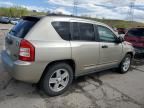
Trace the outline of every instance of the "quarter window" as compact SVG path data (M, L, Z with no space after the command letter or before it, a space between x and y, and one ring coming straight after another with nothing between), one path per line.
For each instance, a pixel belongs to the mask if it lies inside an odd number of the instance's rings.
M68 22L52 22L53 27L54 27L57 32L61 37L62 39L66 40L70 40L70 23Z
M103 42L115 42L116 41L115 36L115 35L111 30L107 28L102 26L98 26L99 40Z

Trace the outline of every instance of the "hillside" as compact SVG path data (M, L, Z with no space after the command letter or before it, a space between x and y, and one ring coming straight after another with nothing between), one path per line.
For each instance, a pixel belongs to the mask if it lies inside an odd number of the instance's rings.
M34 10L31 11L26 9L27 8L17 7L12 7L8 8L0 7L0 16L11 17L16 17L29 16L27 15L32 16L46 15L46 13L42 12L38 12Z
M104 19L92 18L84 16L80 16L77 18L82 18L96 21L104 23L112 27L122 28L126 28L139 27L144 27L144 23L133 21L134 22L123 20L118 20L108 19Z
M102 19L104 20L100 19L95 19L98 21L108 24L110 26L114 26L120 28L127 28L136 27L143 26L144 28L144 23L137 22L133 21L135 22L121 20L110 20L106 19L108 20Z
M49 13L51 12L43 13L45 12L38 12L34 10L32 11L25 9L27 8L17 7L12 7L8 8L0 7L0 16L14 17L29 16L27 15L32 16L38 16L45 15ZM104 19L92 18L84 16L80 16L83 18L89 19L105 23L109 25L110 26L112 26L122 28L128 28L133 27L144 26L144 23L134 22L133 23L129 21L120 20L116 20ZM61 13L56 13L59 14L63 14ZM53 14L52 12L51 14Z

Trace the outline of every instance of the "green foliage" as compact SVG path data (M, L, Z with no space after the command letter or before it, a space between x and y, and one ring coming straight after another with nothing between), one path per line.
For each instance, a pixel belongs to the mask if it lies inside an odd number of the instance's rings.
M29 16L35 16L46 15L46 13L42 12L32 11L25 9L27 8L17 7L13 7L7 8L1 7L0 10L0 16L12 17L16 17Z
M0 10L0 16L4 16L13 17L19 17L23 16L28 15L28 10L25 8L19 7L15 7L5 8L1 7Z
M46 13L42 12L37 12L29 11L28 14L30 16L41 16L48 15Z
M79 17L81 18L88 19L100 22L104 23L112 27L121 28L126 28L139 27L144 27L144 23L137 22L135 21L131 22L131 21L120 20L106 19L102 18L104 19L93 18L89 17L84 15L84 16Z

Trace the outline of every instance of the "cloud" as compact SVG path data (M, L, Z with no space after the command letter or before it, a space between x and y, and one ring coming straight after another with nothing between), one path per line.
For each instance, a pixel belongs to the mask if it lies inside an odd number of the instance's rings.
M70 15L72 14L68 11L66 11L66 9L61 7L59 8L55 9L57 10L51 11L55 13L60 13Z
M0 7L6 6L4 7L9 7L15 5L11 2L5 1L0 1Z
M77 0L78 13L79 11L78 15L86 15L94 17L96 16L100 18L104 18L117 19L127 19L128 13L130 10L130 5L133 1L135 4L135 5L133 9L134 9L134 20L139 21L144 21L143 12L144 14L144 0L124 0L126 1L122 0L88 0L90 1L86 0ZM48 0L48 3L57 5L65 7L69 7L73 8L73 0ZM80 11L81 9L86 10L84 11Z
M54 10L49 8L41 7L33 6L21 5L21 7L27 8L29 10L35 10L39 12L48 12L48 11L52 13L60 13L68 15L71 15L72 13L68 11L64 8L63 7L59 7Z
M50 10L51 10L51 9L43 7L38 6L40 7L37 6L33 6L25 5L21 5L21 7L26 8L29 10L35 10L39 12L46 12Z
M46 12L51 9L39 6L27 5L20 5L21 7L26 8L29 10L35 10L41 12ZM0 7L11 7L20 6L16 4L11 2L1 1L0 2Z
M54 4L66 6L73 6L73 1L71 0L48 0L47 3L52 4Z

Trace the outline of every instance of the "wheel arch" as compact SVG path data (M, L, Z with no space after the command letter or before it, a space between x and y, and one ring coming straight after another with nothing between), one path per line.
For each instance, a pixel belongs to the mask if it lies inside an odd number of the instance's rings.
M133 52L127 52L126 55L129 54L130 54L132 59L134 56Z
M40 81L41 81L43 77L44 77L47 72L46 73L46 69L50 68L52 65L59 63L66 63L67 64L72 68L73 72L73 76L75 79L75 74L76 66L75 61L71 59L65 59L63 60L56 60L51 62L47 64L41 76Z

